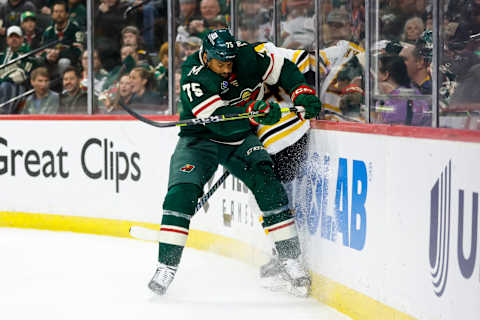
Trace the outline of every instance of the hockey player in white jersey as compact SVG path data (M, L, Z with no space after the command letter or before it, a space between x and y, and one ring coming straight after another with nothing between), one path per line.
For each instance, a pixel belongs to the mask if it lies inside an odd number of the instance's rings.
M356 60L356 55L363 53L363 49L348 41L339 41L336 45L320 51L319 69L324 79L321 89L321 98L329 103L324 105L327 119L339 121L344 121L343 112L347 111L345 107L345 97L354 97L353 101L359 104L364 91L360 88L361 82L354 78L361 77L361 66L357 67L351 62ZM274 161L274 171L284 186L291 201L293 189L291 184L297 175L300 168L307 158L308 134L310 127L310 121L303 119L301 114L291 113L283 114L281 120L272 126L258 126L257 135L266 148ZM277 47L273 44L268 42L259 44L254 48L258 51L280 55L296 64L300 71L304 74L306 79L314 81L314 74L316 70L315 57L305 50L294 50ZM273 290L286 291L295 295L301 295L290 282L273 248L273 255L269 262L260 268L261 285ZM288 94L279 87L267 86L265 90L265 100L272 100L284 107L292 106L292 102ZM360 111L357 117L361 122ZM352 98L347 101L352 103Z

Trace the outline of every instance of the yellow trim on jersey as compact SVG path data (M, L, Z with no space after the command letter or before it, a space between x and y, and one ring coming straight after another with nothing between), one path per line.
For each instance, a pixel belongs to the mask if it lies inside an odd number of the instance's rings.
M365 52L365 49L352 42L349 42L350 46L361 52Z
M296 61L300 55L301 51L302 52L301 50L297 50L294 54L292 60L292 62L296 64L297 61Z
M289 129L274 135L263 143L266 148L267 148L272 144L281 139L300 128L305 124L305 120L301 121L295 125L289 128Z
M265 50L264 47L264 45L266 44L262 43L258 45L254 48L255 50L255 51L259 52Z
M330 64L330 61L329 61L327 56L325 52L323 51L319 51L319 52L322 57L324 61L326 67L327 65L327 68Z
M260 128L257 132L257 136L260 137L267 131L275 127L276 127L282 123L283 123L295 117L297 115L293 112L290 112L290 113L283 117L278 122L273 125L265 125Z
M306 59L299 67L298 65L298 69L303 73L304 73L305 68L309 66L310 64L310 59Z

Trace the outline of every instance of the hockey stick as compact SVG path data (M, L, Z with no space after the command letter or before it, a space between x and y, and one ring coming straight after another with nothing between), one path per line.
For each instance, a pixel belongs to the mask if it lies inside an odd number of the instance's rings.
M159 236L159 231L139 226L130 226L129 232L131 236L137 239L151 241L160 241ZM230 171L225 171L223 174L210 189L207 193L202 196L198 202L195 208L194 213L198 212L200 210L213 194L227 178L230 174Z
M34 89L32 89L23 93L18 96L16 96L1 104L0 105L0 109L9 104L21 99L25 98L34 93Z
M254 111L247 113L231 114L211 116L207 118L199 118L182 120L175 122L157 122L147 118L143 116L124 104L124 103L119 101L119 105L132 116L137 119L143 122L153 126L161 128L179 126L203 125L211 123L223 122L224 121L244 119L251 117L257 117L266 115L265 113L258 111ZM304 107L298 106L287 108L280 108L281 112L302 112L305 110Z

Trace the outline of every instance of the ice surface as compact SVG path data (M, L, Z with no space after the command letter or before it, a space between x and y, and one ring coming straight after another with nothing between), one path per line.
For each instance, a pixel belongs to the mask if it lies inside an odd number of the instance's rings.
M274 293L258 287L258 269L237 261L201 251L186 248L178 273L166 296L160 297L149 291L147 284L155 269L157 245L153 243L101 236L70 233L20 229L0 228L0 319L11 320L44 320L77 319L88 320L107 319L112 320L189 319L230 320L239 319L246 320L263 319L288 320L311 319L348 319L348 317L310 298L306 299L296 298L283 293Z

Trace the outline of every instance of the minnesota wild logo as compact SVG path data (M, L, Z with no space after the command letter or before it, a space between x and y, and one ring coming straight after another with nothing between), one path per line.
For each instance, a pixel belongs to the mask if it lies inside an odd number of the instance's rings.
M187 164L180 169L183 172L189 173L194 170L195 166L190 164Z

